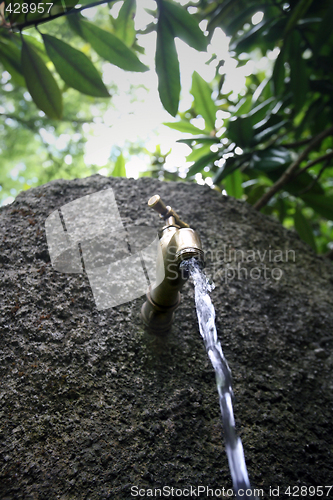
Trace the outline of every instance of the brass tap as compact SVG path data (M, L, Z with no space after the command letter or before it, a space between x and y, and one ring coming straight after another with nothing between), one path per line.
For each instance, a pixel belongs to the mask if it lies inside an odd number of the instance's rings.
M169 206L165 206L159 195L155 195L148 200L148 206L157 211L165 222L160 240L161 252L159 252L156 265L157 266L156 273L158 285L155 284L151 285L147 294L147 300L142 307L141 314L144 322L150 330L155 333L164 333L170 330L174 317L174 312L180 303L180 290L188 278L187 274L184 269L180 269L180 263L184 260L194 257L204 263L204 255L198 234L184 222L180 218L176 212Z

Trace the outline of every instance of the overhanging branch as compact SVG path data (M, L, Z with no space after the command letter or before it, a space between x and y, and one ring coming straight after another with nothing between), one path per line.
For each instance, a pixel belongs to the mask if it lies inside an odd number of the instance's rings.
M333 126L332 126L322 132L312 139L312 140L307 147L299 156L288 168L271 188L254 204L254 209L259 210L266 205L276 193L293 178L301 163L306 159L310 152L328 136L333 135Z
M333 151L330 152L325 154L311 161L304 167L295 173L294 178L298 177L301 174L314 166L319 163L330 160L332 157L333 159Z
M301 191L296 194L297 197L301 196L305 194L311 190L318 181L320 178L322 174L330 165L330 160L328 159L325 163L320 170L318 174L308 186Z

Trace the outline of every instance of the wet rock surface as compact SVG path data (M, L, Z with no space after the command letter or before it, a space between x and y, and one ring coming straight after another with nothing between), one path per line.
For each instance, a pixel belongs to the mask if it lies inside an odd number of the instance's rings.
M213 370L209 364L197 326L192 283L186 283L173 328L168 337L153 336L145 331L140 320L140 309L145 297L102 311L97 311L87 275L58 273L51 266L45 234L45 220L50 213L76 198L113 187L122 219L137 226L159 227L159 218L146 204L150 196L157 193L199 232L206 254L208 275L217 285L211 295L216 311L219 337L233 374L237 428L242 439L251 482L269 498L270 488L280 488L280 499L288 487L328 486L332 482L333 406L332 355L333 303L333 268L330 262L316 255L292 232L243 203L220 195L206 187L181 183L165 183L145 178L137 180L95 177L70 181L61 180L21 193L12 205L0 209L1 252L0 259L1 292L0 339L0 499L135 499L135 486L146 491L144 498L149 498L149 489L167 486L181 490L202 485L215 490L232 487L222 439L220 417ZM204 492L196 498L207 498Z

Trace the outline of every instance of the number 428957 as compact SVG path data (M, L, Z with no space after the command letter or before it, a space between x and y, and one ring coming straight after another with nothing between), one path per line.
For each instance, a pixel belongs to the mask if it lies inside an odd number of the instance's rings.
M53 5L53 3L38 3L38 4L28 2L30 3L13 3L15 4L10 3L7 5L5 11L10 14L20 14L39 13L41 14L46 13L50 13L50 11Z

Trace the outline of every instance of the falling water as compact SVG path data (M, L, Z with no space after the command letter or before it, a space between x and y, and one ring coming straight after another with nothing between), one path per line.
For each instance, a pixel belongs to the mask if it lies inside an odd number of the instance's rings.
M215 310L208 293L214 288L208 281L197 260L193 258L182 262L181 267L189 272L193 280L195 287L195 301L200 332L205 344L207 353L215 371L216 377L216 381L223 424L226 450L235 494L237 498L242 499L246 498L253 499L258 498L253 495L248 476L241 439L236 434L232 403L232 399L233 395L231 373L227 362L223 353L220 341L218 340L215 322Z

